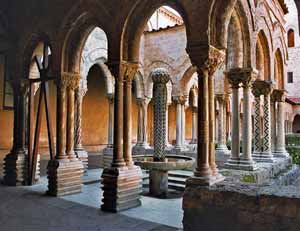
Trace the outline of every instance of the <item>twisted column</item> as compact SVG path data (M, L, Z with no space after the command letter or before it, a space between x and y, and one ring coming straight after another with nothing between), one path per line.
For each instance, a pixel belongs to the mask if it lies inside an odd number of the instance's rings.
M66 134L66 120L65 116L66 112L66 102L67 104L66 97L66 90L67 86L66 83L63 78L62 78L57 81L57 114L56 119L57 117L56 126L56 150L57 148L56 155L56 159L61 160L67 160L68 158L65 151L65 142L64 138Z
M82 143L82 106L83 98L85 95L87 90L86 89L82 89L78 88L75 91L75 131L75 152L83 150Z
M75 76L70 76L66 77L67 97L68 97L67 102L67 123L66 144L66 155L67 153L69 159L72 160L77 159L77 158L74 151L74 124L75 126L74 119L74 112L75 106L74 108L75 98L75 89L78 88L80 77L79 75L73 75Z
M166 85L170 79L170 77L167 70L163 69L164 68L159 68L152 72L152 78L154 85L153 100L154 98L154 161L165 161L165 151L166 131L166 117L167 95L167 89Z

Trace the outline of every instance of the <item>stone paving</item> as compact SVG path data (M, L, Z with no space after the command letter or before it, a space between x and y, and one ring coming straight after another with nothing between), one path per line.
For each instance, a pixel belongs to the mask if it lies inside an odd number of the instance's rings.
M93 230L118 231L128 230L137 231L172 231L181 230L183 213L181 207L182 202L181 198L161 200L143 196L142 199L143 206L125 211L119 214L105 213L100 210L100 196L102 196L102 192L100 188L99 177L102 171L96 170L89 170L88 176L83 177L86 183L83 187L83 193L75 195L66 196L61 198L57 198L45 196L45 192L47 187L47 181L46 177L42 177L39 184L29 187L8 187L1 185L0 190L1 203L0 204L0 231L4 231L8 230L13 231L33 231L37 230L50 231L76 230L95 231Z

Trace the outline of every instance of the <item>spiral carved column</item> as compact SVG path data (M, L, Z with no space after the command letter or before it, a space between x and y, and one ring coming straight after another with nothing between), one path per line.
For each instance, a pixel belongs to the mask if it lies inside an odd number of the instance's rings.
M48 164L48 189L47 194L54 196L62 196L81 192L82 188L83 164L76 156L74 152L74 91L78 85L80 77L79 75L71 73L63 73L57 84L57 147L57 151L55 160L50 160ZM69 119L67 122L65 118ZM66 143L63 141L66 140Z
M75 143L74 150L77 156L82 162L84 166L84 170L86 174L88 167L88 154L84 149L82 145L82 106L83 98L85 95L88 89L78 88L75 91L75 135L74 140L75 138Z

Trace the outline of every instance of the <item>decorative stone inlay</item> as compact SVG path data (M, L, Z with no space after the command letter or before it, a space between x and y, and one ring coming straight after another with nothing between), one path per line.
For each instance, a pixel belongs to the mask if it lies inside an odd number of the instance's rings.
M166 137L165 139L166 133L166 116L167 94L167 88L166 84L171 79L167 70L162 68L158 68L151 73L152 78L154 85L153 91L154 109L154 161L165 161L165 143Z

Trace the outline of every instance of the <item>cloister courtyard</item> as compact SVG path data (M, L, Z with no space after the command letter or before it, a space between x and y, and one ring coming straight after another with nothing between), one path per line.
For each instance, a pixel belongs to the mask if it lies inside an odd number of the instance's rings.
M106 0L22 1L2 0L0 6L0 231L29 230L148 230L154 231L243 230L247 231L270 230L299 230L300 220L300 29L300 0L148 0Z

